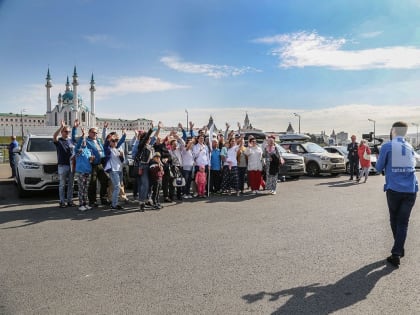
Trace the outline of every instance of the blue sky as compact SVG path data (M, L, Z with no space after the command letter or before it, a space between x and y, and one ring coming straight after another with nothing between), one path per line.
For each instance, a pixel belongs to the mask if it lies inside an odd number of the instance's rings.
M419 123L420 49L420 0L352 0L317 1L301 0L276 0L241 1L233 0L121 1L77 0L70 1L50 0L0 0L0 70L1 112L18 112L22 107L34 114L44 114L46 110L45 79L48 66L53 80L52 100L55 105L58 93L63 91L67 74L71 77L75 65L79 76L79 92L89 106L88 84L93 71L96 83L96 109L98 117L129 118L143 117L161 121L168 126L186 122L185 108L197 126L204 125L212 114L217 125L242 123L247 111L253 126L269 131L284 131L290 121L297 130L298 120L294 113L301 115L302 132L341 131L358 134L369 132L373 125L367 118L376 120L376 133L387 133L392 122L396 120Z

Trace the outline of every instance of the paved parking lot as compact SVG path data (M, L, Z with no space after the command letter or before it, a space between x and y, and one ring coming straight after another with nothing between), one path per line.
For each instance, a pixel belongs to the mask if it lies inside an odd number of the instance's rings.
M370 177L367 183L358 185L347 181L347 176L333 177L308 178L279 184L277 195L255 196L225 196L170 205L159 211L136 212L134 208L114 213L108 211L96 210L81 214L74 209L59 209L54 194L39 194L27 199L18 199L13 185L4 181L0 187L0 314L331 314L418 314L420 310L420 224L419 204L414 207L406 248L406 255L399 270L392 269L383 262L389 251L391 242L385 197L382 191L383 176Z

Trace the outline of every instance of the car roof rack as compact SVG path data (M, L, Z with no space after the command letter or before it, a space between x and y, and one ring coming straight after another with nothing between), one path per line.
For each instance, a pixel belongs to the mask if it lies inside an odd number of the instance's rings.
M280 142L293 141L298 141L303 142L311 139L310 138L308 135L300 134L283 134L285 135L280 135L279 138Z

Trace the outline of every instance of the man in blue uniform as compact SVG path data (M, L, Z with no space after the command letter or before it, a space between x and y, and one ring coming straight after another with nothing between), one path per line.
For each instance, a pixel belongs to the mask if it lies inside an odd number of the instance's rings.
M400 264L400 258L405 256L404 246L407 234L409 220L411 212L416 200L416 194L418 190L418 182L415 173L415 169L416 161L414 155L414 151L411 145L405 141L404 137L407 133L408 127L407 123L399 121L394 123L391 130L391 141L382 145L378 159L375 167L379 173L385 170L385 181L384 190L386 194L390 217L390 223L394 241L390 256L386 259L389 263L398 268Z

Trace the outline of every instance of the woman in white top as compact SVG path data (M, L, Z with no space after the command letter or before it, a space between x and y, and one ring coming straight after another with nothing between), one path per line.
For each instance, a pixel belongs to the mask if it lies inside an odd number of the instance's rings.
M125 141L126 134L123 128L123 135L120 140L115 132L107 136L104 146L106 162L104 170L108 172L114 188L112 194L112 202L111 209L123 209L118 203L118 198L120 189L120 185L122 181L123 159L120 157L123 157L123 152L118 149Z
M247 166L248 174L248 182L252 191L252 193L256 194L260 187L262 182L262 171L263 167L262 162L262 157L263 151L258 145L255 138L251 135L248 140L248 146L244 153L248 158L248 168Z
M240 195L239 186L238 176L237 157L237 153L243 141L243 136L239 139L239 146L233 137L228 140L227 145L227 154L224 160L223 171L222 188L222 192L230 192L231 189L235 190L238 197Z

